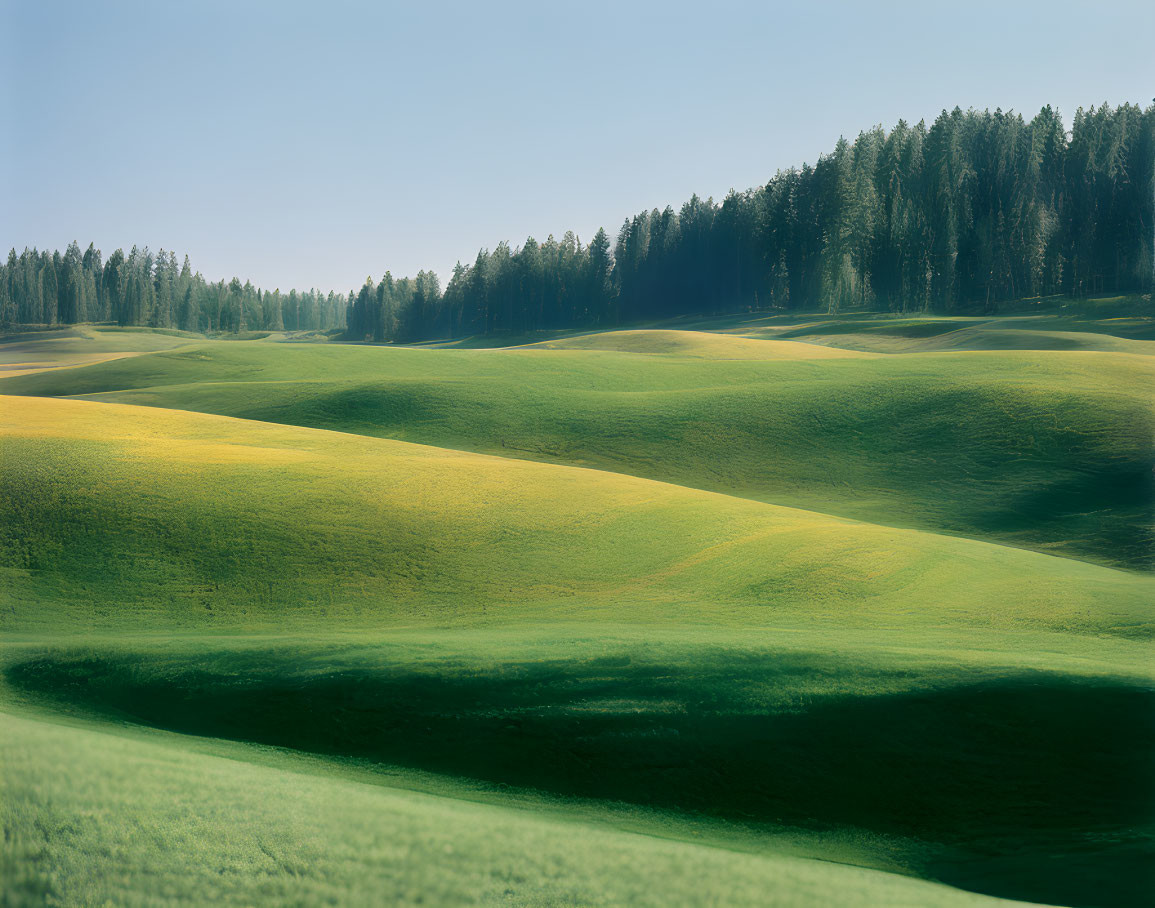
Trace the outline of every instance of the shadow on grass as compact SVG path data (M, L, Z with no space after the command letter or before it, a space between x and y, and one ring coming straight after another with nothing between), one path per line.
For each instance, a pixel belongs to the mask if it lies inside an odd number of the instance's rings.
M628 658L464 668L447 664L443 672L375 668L306 673L285 657L200 661L119 656L37 657L7 668L8 681L26 692L94 711L181 732L283 746L321 754L357 757L562 794L689 810L748 822L821 828L848 825L929 842L921 872L954 885L1007 897L1082 906L1147 905L1155 883L1149 832L1155 808L1155 691L1038 675L900 694L822 697L784 707L760 707L752 685L758 665L696 664L690 669L632 664Z

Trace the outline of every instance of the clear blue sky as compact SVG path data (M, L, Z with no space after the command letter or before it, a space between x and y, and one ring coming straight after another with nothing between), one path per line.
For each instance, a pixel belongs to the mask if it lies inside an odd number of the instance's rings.
M455 260L471 261L479 247L574 229L586 242L599 225L611 232L637 210L761 184L777 169L814 160L837 140L875 124L934 117L943 107L1000 107L1032 114L1046 102L1059 106L1068 122L1076 107L1106 102L1150 102L1155 93L1155 3L971 2L962 3L578 2L491 3L209 2L68 2L0 0L0 245L62 248L73 238L105 251L137 244L186 252L208 279L237 275L265 287L347 289L388 268L397 276L430 266L446 278Z

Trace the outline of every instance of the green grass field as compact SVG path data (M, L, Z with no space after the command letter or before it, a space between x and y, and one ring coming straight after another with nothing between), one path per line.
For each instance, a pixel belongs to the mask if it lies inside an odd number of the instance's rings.
M205 748L168 735L100 731L2 714L0 740L8 797L5 803L4 897L7 904L175 904L185 902L243 905L266 903L366 905L490 904L793 905L822 902L835 890L844 906L940 906L1005 904L899 875L743 848L707 846L692 841L694 831L643 819L617 820L642 832L614 828L605 818L549 803L495 804L475 801L459 792L435 794L406 790L367 773L355 774L287 757L270 764L269 755L241 746Z
M204 339L199 336L176 331L157 331L129 328L105 328L80 326L61 329L30 332L0 337L0 378L36 373L44 370L89 365L136 355L171 349Z
M757 341L696 332L678 341L678 353L667 354L670 333L599 335L555 343L563 349L444 350L222 342L0 381L0 393L88 397L379 436L464 450L603 469L866 521L980 538L1137 569L1151 568L1152 437L1155 420L1149 389L1155 379L1155 357L1098 352L988 351L883 356L855 354L802 343L774 342L760 353Z
M922 319L762 326L731 323L574 336L497 349L423 349L238 341L95 329L5 339L0 348L13 374L0 380L0 815L4 828L0 904L581 904L982 905L992 897L1086 907L1143 905L1155 885L1155 578L1151 574L1154 364L1134 323L1121 338L1069 318L1046 332L1106 338L1099 347L1038 348L1040 329L1018 317L976 327ZM965 331L994 349L898 350ZM883 339L851 350L850 337Z

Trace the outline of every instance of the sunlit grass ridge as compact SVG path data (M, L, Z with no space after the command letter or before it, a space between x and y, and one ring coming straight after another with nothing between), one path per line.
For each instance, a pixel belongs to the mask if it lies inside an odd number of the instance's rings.
M848 622L989 624L1128 635L1149 633L1144 602L1154 583L1134 575L993 545L859 523L614 474L476 455L376 439L209 416L79 401L3 398L5 524L14 529L4 559L15 589L25 591L3 619L13 629L67 621L75 626L131 624L141 616L176 625L281 626L298 618L319 621L355 618L372 623L482 615L489 608L541 618L611 611L618 619L770 622L790 617Z
M754 339L701 339L693 332L678 348L738 344L733 358L578 349L426 350L223 342L88 367L0 381L0 393L77 395L367 434L460 449L606 469L840 516L998 541L1140 569L1152 566L1152 516L1155 410L1146 389L1155 383L1155 358L1097 352L1003 351L813 359L811 344L778 342L802 354L742 360ZM583 345L622 344L610 335L594 335Z

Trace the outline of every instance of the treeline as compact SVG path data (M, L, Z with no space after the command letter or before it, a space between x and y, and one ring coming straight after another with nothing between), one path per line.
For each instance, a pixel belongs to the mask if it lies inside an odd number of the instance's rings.
M959 311L1022 298L1148 291L1152 288L1155 178L1155 109L1126 104L1077 111L1069 134L1057 112L1046 106L1029 122L1016 113L945 110L931 126L901 122L888 132L879 127L860 134L853 143L842 140L814 165L780 172L763 187L729 194L720 204L694 196L679 209L645 211L623 223L612 250L603 230L586 247L573 235L481 251L472 265L457 265L441 299L415 293L413 310L370 283L356 296L365 314L349 323L352 336L405 341L480 333L619 324L676 316L784 309L870 308L885 311ZM389 315L373 309L393 305Z
M180 264L175 253L134 247L127 256L118 248L103 264L101 253L91 243L84 253L74 241L64 253L26 249L20 254L10 251L6 264L0 265L0 326L69 324L87 322L113 322L122 325L174 328L203 333L254 330L327 330L344 327L347 303L343 295L312 290L305 292L262 291L234 277L231 281L209 282L192 270L187 255Z
M1151 291L1155 266L1155 108L1126 104L1077 111L1069 133L1057 111L1045 106L1030 122L1016 113L945 110L929 128L922 122L862 132L853 143L843 140L813 165L779 172L765 186L730 194L720 203L694 196L679 209L653 209L626 220L613 243L602 229L585 245L573 234L481 250L472 265L458 264L443 292L434 272L421 271L416 278L370 280L349 295L261 291L238 281L208 283L171 253L135 249L126 257L119 249L102 265L99 251L71 245L64 254L27 250L0 266L0 323L49 324L99 320L201 331L346 329L349 339L405 342L486 333L621 324L669 317L774 310L869 308L885 311L965 311L1023 298Z
M388 271L377 285L369 278L357 294L350 293L346 322L348 327L347 334L354 339L372 339L379 342L423 338L431 335L446 334L448 329L439 314L443 311L439 279L434 272L421 270L415 279L406 278L394 279Z

